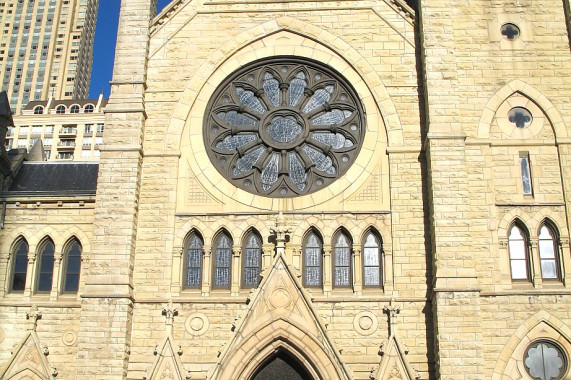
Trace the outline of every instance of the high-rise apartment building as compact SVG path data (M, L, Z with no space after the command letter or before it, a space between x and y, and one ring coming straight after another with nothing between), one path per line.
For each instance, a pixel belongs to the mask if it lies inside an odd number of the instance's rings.
M45 99L51 96L57 99L84 99L88 96L92 57L92 51L98 4L98 0L0 0L0 67L1 89L7 91L12 109L16 114L31 101Z

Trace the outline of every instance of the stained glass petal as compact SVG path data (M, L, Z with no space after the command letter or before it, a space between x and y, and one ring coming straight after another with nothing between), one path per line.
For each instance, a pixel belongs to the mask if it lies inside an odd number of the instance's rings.
M330 112L325 113L320 115L316 117L311 120L313 125L329 125L340 124L344 120L352 115L352 111L343 111L339 109L335 109Z
M271 187L277 180L279 172L279 164L280 158L279 154L272 154L269 160L264 167L262 171L261 177L262 187L264 191L268 191Z
M329 101L334 88L331 84L322 89L317 89L313 95L307 103L303 110L303 113L308 113L320 106Z
M302 149L308 156L310 160L315 166L319 170L327 173L331 175L335 175L336 171L331 159L321 152L312 147L308 145L304 145Z
M252 167L261 157L265 150L264 146L259 146L245 154L244 156L237 160L236 165L233 169L233 176L237 176L252 169Z
M247 115L242 113L238 113L237 111L230 111L228 112L221 112L217 114L219 118L225 121L229 124L235 126L257 126L257 120Z
M255 96L254 92L247 90L243 88L237 87L236 90L240 102L251 109L261 114L265 114L266 110L264 106L260 100Z
M337 134L333 133L323 132L316 132L311 134L311 138L324 144L330 146L335 149L339 149L345 147L350 147L354 144L349 140L348 140L341 134L337 133Z
M263 86L264 91L270 101L274 107L280 107L280 96L279 83L270 73L266 73L264 77Z
M305 189L306 185L307 175L305 171L305 168L298 156L295 153L291 152L288 154L289 170L289 176L293 183L294 182L299 190L302 191Z
M239 147L246 145L251 142L257 139L256 135L252 134L239 134L234 136L227 136L224 140L219 142L215 147L219 149L234 150Z
M289 89L289 107L295 107L302 96L307 84L305 80L305 75L303 72L299 72L291 82Z

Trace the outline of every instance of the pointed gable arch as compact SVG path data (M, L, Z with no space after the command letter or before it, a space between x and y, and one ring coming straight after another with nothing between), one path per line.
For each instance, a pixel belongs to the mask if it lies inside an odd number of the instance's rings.
M547 97L534 87L520 80L513 80L497 91L490 99L486 105L481 116L478 126L478 138L489 138L491 125L498 109L507 99L517 94L521 95L529 99L545 114L552 126L555 134L555 141L568 137L567 131L561 115Z
M181 360L179 350L175 348L176 345L172 336L169 333L166 338L161 343L157 345L156 352L156 357L151 367L143 378L145 380L160 380L164 379L181 380L186 380L190 379L189 372L184 367Z
M541 310L521 323L507 342L497 360L491 380L518 380L525 377L526 371L524 365L524 355L527 348L533 342L539 340L548 340L554 342L566 351L568 356L571 351L571 329L556 317L544 310Z
M348 368L344 365L338 352L313 307L311 301L281 254L254 294L243 316L234 326L234 335L225 347L216 365L208 375L208 379L217 379L250 380L269 359L281 350L292 357L304 367L313 379L331 379L348 380L352 377Z
M57 371L49 364L46 352L42 346L39 338L36 332L32 330L28 332L24 338L16 347L13 354L6 364L0 370L0 378L6 380L19 380L23 379L38 380L56 380Z

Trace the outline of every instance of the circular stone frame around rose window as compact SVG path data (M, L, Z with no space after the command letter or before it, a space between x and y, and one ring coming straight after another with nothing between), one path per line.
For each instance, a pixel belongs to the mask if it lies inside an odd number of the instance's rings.
M219 172L234 185L253 194L279 198L295 197L312 193L325 188L346 173L355 160L362 146L366 128L364 111L356 92L347 80L333 69L316 61L288 56L261 60L248 65L229 75L218 87L209 101L204 119L203 130L204 141L209 158Z

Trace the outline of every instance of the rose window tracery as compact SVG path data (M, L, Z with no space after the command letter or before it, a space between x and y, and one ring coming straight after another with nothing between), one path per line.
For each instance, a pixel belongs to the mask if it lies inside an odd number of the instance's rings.
M365 131L363 110L355 92L347 81L328 67L312 61L290 58L282 58L258 62L229 76L218 88L210 100L204 122L204 137L209 157L219 172L234 185L251 193L272 197L293 197L318 191L333 182L345 173L354 161L361 147Z

